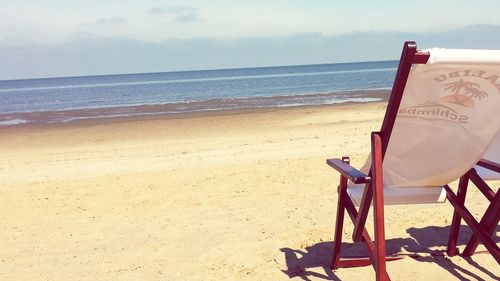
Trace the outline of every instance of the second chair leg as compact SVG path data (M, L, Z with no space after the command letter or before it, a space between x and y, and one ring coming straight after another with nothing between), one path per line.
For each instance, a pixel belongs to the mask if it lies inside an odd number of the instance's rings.
M457 211L454 209L452 221L450 228L449 241L448 239L447 252L446 250L448 256L454 256L458 254L457 243L460 228L461 218ZM457 198L462 205L464 204L466 195L469 178L469 171L465 175L460 178L459 183L457 194Z

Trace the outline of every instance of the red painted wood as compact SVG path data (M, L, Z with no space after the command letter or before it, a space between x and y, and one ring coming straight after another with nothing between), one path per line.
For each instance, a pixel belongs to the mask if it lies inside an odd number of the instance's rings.
M365 183L369 181L370 181L370 177L367 175L351 166L340 159L336 158L332 158L334 159L327 159L327 164L336 170L341 174L354 183L358 184L359 183Z
M409 41L405 42L401 56L400 61L390 96L387 109L385 114L380 132L382 137L382 157L384 157L392 131L402 98L404 90L415 55L417 51L417 46L415 42Z
M493 233L500 220L500 188L496 194L494 198L491 202L481 220L480 223L481 228L483 229L491 236ZM464 256L469 256L473 255L479 243L479 239L478 234L474 233L467 244L462 254Z
M364 228L370 207L372 202L373 194L372 183L370 182L365 184L365 186L359 209L359 214L354 224L354 228L352 237L353 241L358 242L362 239L362 229Z
M375 249L375 257L376 263L375 268L377 281L386 281L386 257L385 238L384 215L383 181L382 164L382 140L379 134L375 132L371 133L372 143L372 173L373 177L372 181L373 191L373 202L374 224L374 233L376 246Z
M444 187L447 194L447 198L452 205L459 214L478 237L478 238L482 243L488 250L498 263L500 264L500 249L491 238L487 232L482 228L472 215L458 200L457 196L453 192L449 186L445 185Z
M344 201L349 199L344 197L348 196L346 192L347 184L347 178L342 175L340 177L340 183L338 189L338 198L337 209L335 230L334 237L334 246L332 258L331 268L335 270L340 267L340 255L342 239L343 223L344 223L345 209Z
M375 246L372 240L365 227L363 227L362 232L362 238L361 240L364 244L373 263L375 263L374 261ZM358 212L357 212L355 207L350 198L346 198L348 199L343 202L345 203L345 207L352 221L355 222L358 215Z
M416 52L413 60L413 64L426 64L430 56L431 55L427 52Z
M362 230L362 237L361 241L365 247L368 253L368 256L370 259L375 270L375 245L372 240L365 227L363 227ZM346 210L350 217L353 223L354 222L355 222L358 215L358 212L357 212L351 199L347 196L346 197L347 200L344 201ZM386 280L390 280L390 278L386 273Z
M488 207L479 224L479 225L485 232L491 236L497 225L500 220L500 189L495 193L482 178L480 178L475 169L471 169L468 174L469 178L490 202ZM473 233L462 254L464 256L470 256L474 254L477 247L479 243L479 238L477 234ZM484 162L480 161L486 168L490 168L492 161ZM454 229L452 223L452 232ZM457 212L455 210L454 216ZM450 237L452 235L450 231Z
M495 193L486 183L482 178L480 178L475 169L471 169L469 176L470 179L489 201L492 202L494 197L495 197Z
M478 165L486 168L497 172L500 173L500 163L497 163L489 160L483 159L482 159L476 164Z
M447 249L447 253L449 257L454 256L458 254L457 243L460 227L461 218L457 210L454 210L453 215L448 242ZM464 204L468 185L469 177L469 172L468 172L460 178L458 188L457 194L457 198L458 202L462 205Z

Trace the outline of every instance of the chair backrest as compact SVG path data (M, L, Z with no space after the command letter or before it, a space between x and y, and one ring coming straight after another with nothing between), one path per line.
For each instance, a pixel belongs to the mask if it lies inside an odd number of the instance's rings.
M471 168L482 156L499 131L500 125L500 51L484 50L466 50L430 49L427 63L413 65L409 73L408 78L389 138L383 162L384 174L384 185L396 187L441 186L455 180Z

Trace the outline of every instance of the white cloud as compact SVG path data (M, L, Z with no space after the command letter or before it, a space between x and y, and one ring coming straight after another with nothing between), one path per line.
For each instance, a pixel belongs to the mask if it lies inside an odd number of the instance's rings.
M177 6L167 6L169 7L157 6L152 8L147 11L147 13L155 15L168 14L182 15L185 14L197 13L197 9L192 7L176 5Z
M198 9L192 7L184 6L173 6L165 7L161 6L157 6L147 10L147 13L156 17L168 18L171 20L168 22L187 23L191 23L199 20Z
M198 15L193 13L189 13L187 14L181 15L176 17L175 20L176 21L182 23L190 23L195 21L198 20Z
M100 18L95 21L95 24L101 25L102 24L117 24L126 23L127 21L126 19L122 18Z
M500 19L496 12L500 6L500 2L491 0L468 2L464 0L454 0L440 1L422 0L418 2L358 1L255 0L251 1L217 0L206 1L192 0L170 0L166 1L152 0L115 0L101 1L97 0L75 1L49 0L45 1L25 0L3 0L0 16L0 38L21 41L29 39L41 43L51 43L55 44L71 40L74 33L87 32L103 38L128 38L143 41L159 41L169 38L211 37L227 40L252 37L282 37L299 33L316 32L327 36L362 30L413 32L441 30L478 23L500 24ZM432 4L432 9L427 8Z

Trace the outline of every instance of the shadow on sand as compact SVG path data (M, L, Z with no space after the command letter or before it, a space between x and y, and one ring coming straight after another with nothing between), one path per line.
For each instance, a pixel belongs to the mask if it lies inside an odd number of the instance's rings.
M442 267L448 271L459 280L485 280L474 273L455 264L443 255L443 251L430 250L435 247L445 248L448 240L450 226L444 227L438 227L432 226L423 228L410 228L406 230L410 237L406 238L386 239L386 249L388 255L396 255L401 253L422 255L415 260L422 262L432 262ZM328 280L340 280L331 268L331 257L333 249L333 242L321 242L300 250L285 248L280 249L284 254L286 259L287 269L282 271L291 278L300 276L304 280L308 280L312 277ZM366 254L364 247L362 243L342 243L341 256L351 254L362 256ZM500 278L485 268L478 264L470 258L464 258L467 262L478 270L489 276L493 280L500 280ZM466 226L462 225L457 245L465 245L471 235L472 231ZM321 266L326 274L322 274L308 270ZM495 236L495 242L500 242L500 237Z

